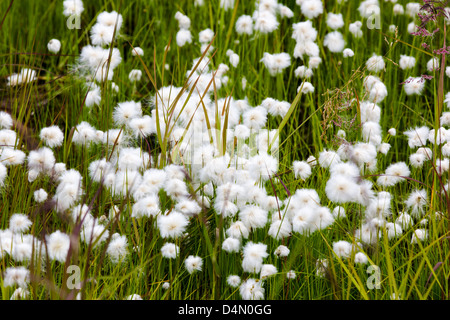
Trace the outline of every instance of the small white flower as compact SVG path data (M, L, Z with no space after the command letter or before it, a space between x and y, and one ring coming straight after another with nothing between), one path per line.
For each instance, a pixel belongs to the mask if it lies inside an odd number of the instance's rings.
M176 244L172 243L166 243L162 246L161 250L162 256L169 259L174 259L178 256L179 252L179 248Z
M417 243L420 241L424 241L428 236L428 231L425 229L416 229L413 234L411 240L411 242L412 244Z
M48 43L47 47L50 52L55 53L59 52L61 47L61 42L57 39L51 39Z
M345 58L349 57L353 57L354 55L354 53L352 49L348 48L347 48L343 50L343 57Z
M48 195L46 191L45 190L41 188L41 189L35 191L34 194L34 198L36 202L41 203L47 200Z
M9 228L12 232L17 233L23 233L27 231L28 231L32 224L31 220L24 214L20 213L15 213L10 217L9 222Z
M188 272L191 274L196 271L202 271L203 262L201 257L192 255L191 255L187 257L185 261L185 266Z
M138 69L134 69L130 71L129 76L129 80L132 82L140 81L142 76L142 71Z
M227 278L227 284L234 288L238 287L239 286L241 282L241 278L239 276L235 275L229 275Z
M132 55L135 56L143 56L144 54L144 50L142 48L138 47L134 47L132 50Z

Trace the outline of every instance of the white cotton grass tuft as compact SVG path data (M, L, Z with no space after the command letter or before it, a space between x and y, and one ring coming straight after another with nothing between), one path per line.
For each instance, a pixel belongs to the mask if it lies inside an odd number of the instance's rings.
M242 267L244 272L255 273L259 273L262 267L263 263L263 259L268 256L267 249L267 245L260 243L255 243L250 241L244 246L243 250L243 254Z
M300 66L295 69L294 73L297 78L310 78L312 77L314 73L312 69L307 67L307 66L302 65L304 66Z
M367 70L377 73L378 73L384 70L385 66L385 63L383 57L375 54L373 54L366 62L366 66Z
M92 161L89 165L88 169L89 175L89 176L93 181L98 182L105 178L108 173L112 170L112 164L104 158L101 159Z
M63 11L63 15L67 17L74 16L79 16L84 10L84 8L82 0L64 0L63 2L63 6L64 10Z
M402 70L406 70L414 68L416 64L416 58L412 56L402 55L400 55L399 66Z
M172 243L166 242L161 248L161 253L164 258L170 259L174 259L178 257L180 250L179 246L174 243Z
M449 158L444 158L442 159L436 159L435 163L436 171L438 174L442 176L444 173L449 171L450 163L450 162Z
M253 20L251 16L247 15L240 15L236 21L235 26L236 33L240 35L251 35L253 32Z
M232 49L228 49L226 53L229 59L229 63L235 68L238 66L240 59L239 55L231 50Z
M353 36L353 37L357 38L361 38L363 34L363 33L361 29L362 26L362 22L360 21L356 21L349 24L349 28L348 28L350 32Z
M136 117L132 118L129 122L129 126L131 130L132 130L135 137L147 137L151 135L151 134L155 134L157 131L155 124L155 123L150 116L146 115L145 115L141 117Z
M140 57L144 56L144 50L140 47L134 47L131 52L132 54L132 56L142 56Z
M359 186L355 181L347 175L341 174L335 174L330 177L326 184L325 189L326 194L329 200L340 204L350 202L357 202L360 190Z
M240 240L242 238L246 239L249 237L250 231L243 222L238 220L238 221L233 222L226 230L226 235Z
M108 245L106 252L107 255L111 261L112 262L116 264L125 260L129 252L128 251L128 241L125 235L121 235L117 233L115 233L111 236L111 240Z
M240 210L239 215L240 220L242 221L247 228L262 228L267 224L268 220L268 212L258 206L254 205L248 205L246 206Z
M316 41L318 32L313 26L311 20L300 22L292 24L293 32L291 37L296 41L296 45L294 49L294 57L303 57L304 53L311 57L318 55L312 53L317 53L318 45L314 42Z
M118 126L129 125L130 121L134 118L142 117L142 108L140 102L130 101L120 102L114 109L113 112L113 117L114 123Z
M0 111L0 129L10 129L13 125L13 120L11 116L8 112L2 111Z
M250 178L257 180L266 181L275 175L278 170L278 160L276 156L273 156L262 151L260 153L250 158L247 163L247 168Z
M265 52L262 59L260 60L265 66L268 70L271 76L274 76L281 73L282 71L291 65L291 59L289 54L284 52L280 53L272 54Z
M23 266L19 266L15 267L7 267L3 275L3 287L11 287L16 285L21 288L27 288L30 280L30 271L26 268Z
M361 122L373 121L374 122L379 122L381 118L381 109L379 105L372 101L369 101L365 100L367 101L362 101L360 104Z
M138 69L134 69L132 70L131 70L128 76L130 82L137 82L141 80L142 76L142 71Z
M447 142L449 135L449 131L443 127L441 127L437 129L430 129L428 137L428 141L432 144L442 145L443 144Z
M26 159L26 153L22 151L17 149L9 148L3 148L0 158L0 163L7 167L10 166L23 165Z
M281 101L273 99L273 102L267 105L266 107L268 111L268 113L272 115L273 116L279 116L284 117L287 113L288 112L291 105L289 102L285 101ZM261 104L262 105L264 105L264 102L267 101L267 97Z
M183 47L188 44L192 43L192 35L189 29L181 29L177 32L176 37L176 42L179 47Z
M295 203L303 207L315 208L319 206L320 204L320 198L316 190L314 189L297 189L290 199L286 199L285 201L291 203Z
M353 250L353 246L350 242L343 240L339 240L341 241L334 242L333 245L333 251L337 257L338 257L342 259L350 258Z
M297 92L301 92L305 94L311 93L314 92L314 88L315 89L311 82L305 81L297 88Z
M203 263L203 261L201 257L192 255L190 255L185 259L184 263L185 267L189 274L191 274L195 272L202 271Z
M97 142L97 131L92 125L85 121L83 121L77 125L74 129L72 137L72 141L74 144L83 145L90 145L88 144L93 143Z
M38 203L42 203L47 200L48 196L48 193L43 189L41 188L33 192L34 200Z
M167 174L164 170L160 169L152 168L146 170L143 174L142 183L145 183L149 188L150 186L150 191L153 193L158 193L161 188L163 188L163 185L166 180Z
M310 164L308 162L304 161L294 161L293 164L293 170L294 176L296 179L300 179L305 180L309 178L312 173L312 169Z
M396 128L390 128L387 132L388 134L392 136L396 136L397 132Z
M260 300L264 299L264 295L265 291L262 285L263 285L263 281L257 280L253 278L249 278L240 285L239 290L241 296L243 300Z
M222 9L226 11L234 8L235 4L235 0L220 0L220 4L219 4Z
M240 256L240 268L247 276L225 273L228 285L244 299L264 299L265 279L279 273L286 281L300 275L299 270L276 270L293 249L283 245L272 247L255 237L262 232L269 240L288 244L291 236L308 236L317 231L330 229L334 222L353 214L349 202L364 206L365 220L353 230L357 245L374 245L385 232L389 240L414 231L411 243L426 239L428 196L425 190L409 190L398 200L385 191L411 175L410 169L433 165L444 180L450 167L450 111L440 114L441 128L435 130L425 127L410 128L397 138L396 128L384 127L383 100L388 96L383 71L391 67L381 54L362 57L369 73L363 82L364 99L350 101L350 105L358 104L360 131L356 132L344 127L335 128L342 144L337 150L323 149L303 160L295 160L286 168L268 146L277 132L266 128L268 120L284 118L291 108L291 102L264 96L260 103L249 96L239 100L216 97L208 86L213 79L217 90L235 82L250 94L252 82L243 76L233 79L233 68L245 69L240 43L271 32L294 17L294 10L274 0L259 0L250 15L237 16L236 24L229 26L239 38L227 47L223 62L217 65L195 58L188 68L200 62L194 76L199 79L196 89L190 82L190 91L170 86L162 88L154 98L140 102L120 100L113 107L113 128L99 130L85 121L67 130L73 133L71 141L65 141L65 134L57 126L42 128L40 138L43 146L25 153L19 151L21 138L10 128L17 127L9 114L0 111L0 142L8 147L1 147L0 185L5 186L10 165L25 163L29 182L37 181L32 189L36 207L53 203L58 213L73 218L82 214L85 218L80 235L83 244L95 241L97 246L108 238L111 219L116 218L121 224L131 217L137 227L152 223L163 242L156 254L165 259L181 259L187 275L203 270L203 258L185 252L178 245L186 238L192 238L189 225L203 209L195 196L203 199L203 204L217 214L213 219L223 220L221 249L229 258ZM364 0L358 5L361 21L346 21L340 12L332 13L323 0L296 0L303 21L293 24L292 40L296 41L293 52L270 54L266 52L255 61L270 77L293 71L298 83L297 91L313 98L319 87L314 88L315 79L327 67L321 50L322 45L344 63L353 62L348 58L359 54L345 44L362 37L365 21L380 15L379 0ZM118 49L107 47L113 42L112 25L121 31L122 16L102 12L90 33L92 45L83 47L78 66L90 87L85 92L85 106L93 112L105 106L103 88L112 88L95 84L108 79L112 87L113 71L122 59ZM9 254L17 262L27 261L31 253L27 232L32 226L20 228L11 223L9 230L0 230L0 255ZM84 173L65 168L65 163L56 163L57 149L66 142L81 150L92 147L111 151L108 158L92 157ZM175 40L180 47L190 44L203 52L215 36L213 29L201 29L196 40L192 35L190 18L178 11L175 16L179 27ZM162 139L183 150L182 157L172 157L173 164L160 167L166 159L143 151L147 140L154 140L157 119L160 123ZM94 213L81 201L95 183L105 187L112 198L110 211ZM125 236L113 234L105 252L113 264L124 260L130 251L140 253L140 245L133 248ZM363 251L357 252L354 242L333 240L334 256L359 264L366 264L370 258ZM278 169L296 180L297 187L284 186L289 195L285 200L271 194L269 179L274 182ZM55 230L49 256L53 260L65 263L68 236ZM391 151L400 141L407 142L410 149L404 162L386 164L384 155L391 156ZM402 85L406 95L424 94L427 77L412 77ZM401 55L397 65L406 76L417 74L416 57ZM37 78L37 73L30 69L7 78L7 84L13 85ZM47 202L49 196L38 179L43 172L55 183L54 198ZM315 171L329 174L329 179L322 181L323 190L313 189ZM138 82L144 76L140 70L130 68L121 75ZM67 12L80 13L85 9L75 7L80 0L65 0L64 7ZM135 62L145 54L143 48L135 47L126 53ZM317 276L326 275L328 260L317 260ZM204 132L207 127L226 129L228 135L210 135ZM8 237L14 232L18 247L7 253ZM235 7L235 0L220 0L221 11ZM438 60L429 60L426 66L428 72L435 72ZM417 5L409 5L406 13L411 17L417 15ZM325 32L313 28L319 20L327 23ZM159 279L164 289L175 288L170 281ZM234 141L244 144L236 154L232 150ZM403 5L395 4L395 15L404 13ZM132 290L126 294L128 299L142 298ZM372 181L362 180L368 174L381 177ZM302 59L297 67L292 65L292 57ZM430 144L439 150L438 155L431 154ZM205 5L205 0L195 0L196 7ZM443 102L450 107L450 91ZM199 130L202 134L202 141L193 138ZM27 282L20 280L13 284L26 287ZM123 209L118 205L124 198L128 199ZM399 200L404 212L397 212ZM226 113L228 118L228 128L224 127ZM111 71L102 67L110 63ZM160 107L157 118L155 103ZM252 149L255 140L258 152ZM360 141L349 140L356 135ZM337 0L339 5L349 0ZM188 54L192 48L182 49Z
M28 299L30 295L30 291L27 289L20 287L15 289L10 298L10 300L26 300Z
M105 46L110 45L113 40L114 32L114 28L101 24L98 23L94 24L90 31L91 33L90 37L92 45Z
M341 161L340 157L338 153L332 150L328 150L324 149L319 153L318 162L321 167L325 168L329 168L334 164L340 163Z
M330 226L334 223L334 218L329 208L324 206L318 206L314 211L312 218L310 221L310 231L320 230L324 230L326 228Z
M227 278L227 284L233 288L237 288L241 283L241 278L237 275L229 275Z
M280 15L281 18L292 18L294 16L294 12L287 6L280 3L278 5L278 11Z
M160 232L162 238L170 238L175 239L181 237L184 233L189 222L188 217L177 211L173 211L166 215L159 215L157 221L157 225Z
M179 211L180 212L186 216L191 217L196 215L200 213L202 209L199 204L196 200L188 199L181 199L175 206L175 210Z
M290 250L287 246L283 245L280 245L275 249L274 253L276 257L281 258L289 256Z
M16 147L17 141L17 134L15 131L8 129L1 129L0 132L0 147L2 147L4 151L6 147L7 148L11 148Z
M140 148L136 148L124 147L119 152L117 160L117 169L125 171L133 171L141 169L145 167L150 158L147 152L143 152Z
M272 223L271 222L270 227L268 231L268 235L277 240L289 237L292 233L292 224L287 220L289 219L274 219Z
M49 258L52 260L58 261L64 263L68 254L70 245L70 236L58 230L57 230L46 237L47 246Z
M143 300L141 296L138 294L133 294L128 296L127 295L126 300Z
M9 220L9 229L14 233L24 233L28 231L32 224L32 222L28 217L27 215L20 213L16 213L12 215L11 216Z
M207 28L199 32L198 36L199 38L199 42L203 44L208 44L213 40L214 36L215 35L213 30L209 28Z
M261 34L266 34L270 33L274 31L278 28L279 24L279 23L275 14L269 11L261 10L255 10L253 14L254 26L253 26L255 31L259 32Z
M439 69L439 58L435 57L434 57L429 60L428 61L426 65L427 71L431 72L431 73Z
M101 101L101 91L99 87L95 85L93 86L92 86L90 90L87 92L85 100L85 106L87 107L91 107L95 105L100 105Z
M387 222L385 225L386 232L388 237L388 239L393 239L398 237L402 235L403 234L403 230L401 226L399 224L392 222Z
M222 243L222 249L228 253L239 252L241 244L239 239L232 237L227 237Z
M168 179L164 185L163 188L170 197L174 199L181 199L187 197L189 194L186 184L183 180L175 178L171 179Z
M42 128L40 132L40 138L49 148L57 147L61 146L64 140L64 134L61 129L57 126L56 125L52 125L52 126Z
M191 20L188 16L184 14L179 11L177 11L174 16L174 17L178 22L179 28L182 29L189 29L191 25Z
M400 212L395 220L396 225L397 224L404 230L411 228L414 224L414 220L412 216L406 212Z
M345 58L352 57L354 56L354 52L353 50L349 48L345 48L343 51L343 57Z
M317 17L323 13L324 7L323 9L323 4L321 0L305 0L300 3L301 12L305 17L309 19L313 19Z
M82 176L76 169L70 169L65 171L58 177L59 183L56 189L54 197L56 209L59 212L63 212L75 205L79 200L83 194L82 185Z
M372 16L379 16L380 14L380 10L381 10L379 5L378 0L366 0L361 2L358 8L357 8L361 16L365 18L368 18Z
M296 278L296 274L295 270L288 270L290 271L286 272L286 278L290 280L292 280Z
M247 128L252 129L258 130L262 128L266 123L267 119L267 111L264 107L260 106L259 106L252 108L244 112L243 117L243 123Z
M343 18L342 13L334 13L330 12L327 14L327 18L326 23L328 27L335 30L343 27L344 26L344 22Z
M403 87L406 94L407 95L421 95L424 89L425 85L425 80L421 77L410 77L405 80Z
M337 31L333 31L325 35L324 42L323 40L323 45L328 48L331 52L336 53L341 52L345 49L345 45L346 43L341 32Z
M20 72L19 74L15 73L7 77L7 86L15 86L29 83L37 80L37 74L35 70L28 68L23 68Z
M159 199L156 195L152 194L150 194L140 199L133 204L131 217L139 218L146 217L156 217L161 211L160 206Z
M345 218L346 216L346 212L344 207L340 206L337 206L333 209L332 214L334 218L334 219L338 219Z
M425 146L427 143L429 135L430 129L426 126L422 126L420 127L416 127L412 129L405 131L404 133L408 138L408 144L410 148L421 147Z
M381 175L377 178L377 183L378 185L386 187L395 185L400 182L405 181L406 178L408 178L411 172L408 166L405 162L399 161L401 162L394 163L390 165L386 168L385 173Z
M412 235L411 238L411 244L413 244L427 240L428 236L428 230L420 228L415 230L414 230Z
M261 269L260 273L260 277L261 279L265 279L278 273L277 267L271 264L264 264Z
M76 69L82 76L86 76L88 80L92 81L94 79L99 82L103 82L106 80L112 80L114 73L114 68L115 70L122 60L119 49L115 48L110 49L99 46L86 45L82 48Z
M48 50L53 53L58 53L60 51L61 47L61 42L57 39L52 39L48 42L47 46Z
M365 264L369 262L368 258L366 254L362 252L356 252L354 258L355 263L361 264Z
M123 16L115 11L110 12L104 11L97 16L96 24L92 27L91 32L91 40L94 45L108 45L112 42L113 38L112 37L114 33L118 35L121 29L123 22Z
M139 186L142 181L142 177L137 169L125 169L123 170L119 170L113 177L114 179L112 183L112 189L114 196L120 197L124 197L128 194L133 194Z

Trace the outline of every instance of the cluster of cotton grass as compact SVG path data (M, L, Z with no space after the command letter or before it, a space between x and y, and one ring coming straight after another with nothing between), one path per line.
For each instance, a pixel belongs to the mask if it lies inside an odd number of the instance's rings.
M383 57L374 53L367 61L365 67L371 73L364 78L364 100L359 102L361 129L361 141L346 141L346 132L339 130L338 134L343 142L337 150L323 150L317 159L313 158L314 164L330 171L330 177L325 186L325 192L328 199L337 205L333 212L339 217L345 216L344 204L355 203L361 206L364 214L361 224L353 234L350 241L344 240L333 242L333 249L335 256L345 259L351 259L356 263L367 263L369 258L364 249L377 243L384 237L391 239L398 238L407 232L411 234L409 242L413 244L427 239L430 220L439 220L443 217L442 213L428 210L430 202L427 189L418 183L411 183L416 186L406 196L399 196L390 192L391 188L408 180L411 175L411 168L420 169L429 162L429 169L441 176L442 186L442 197L446 197L447 187L446 173L449 169L449 127L450 112L443 112L440 118L440 126L437 130L424 126L418 126L404 132L412 151L408 159L389 164L386 168L380 168L376 160L384 156L389 152L391 145L387 141L395 138L397 132L396 128L389 128L385 137L380 122L382 114L380 105L388 94L387 88L377 75L385 69L386 65ZM426 75L406 78L403 88L407 95L420 95L426 86ZM414 69L416 58L401 54L397 65L403 70ZM306 161L294 162L294 169L300 177L307 178L311 172ZM363 1L359 8L362 16L369 4L373 13L377 11L378 1ZM426 71L432 74L439 69L439 59L433 58L426 63ZM420 3L410 3L406 6L408 16L415 17L420 9ZM326 259L318 261L318 273L324 274L328 263ZM394 4L394 12L397 15L405 13L401 4ZM440 151L439 156L433 155L433 150L436 145ZM401 205L400 211L393 206L394 202ZM377 176L375 185L370 175ZM397 28L393 25L391 31Z
M404 182L411 172L406 162L393 163L382 172L377 165L377 158L388 153L390 148L380 124L382 103L388 94L386 87L377 75L386 68L383 57L375 54L367 60L366 68L371 74L364 79L365 100L360 103L361 141L345 141L345 131L338 132L343 141L336 151L324 149L316 156L293 162L292 167L296 179L309 180L316 166L329 171L330 177L325 186L325 196L321 197L316 189L300 187L284 200L272 195L264 187L278 172L278 132L266 128L268 115L283 118L287 113L291 103L268 97L258 105L250 105L246 98L216 97L214 93L228 82L227 72L239 63L239 56L226 47L229 64L221 63L214 70L209 63L214 31L206 29L199 33L200 55L192 60L192 68L186 73L186 87L169 86L160 88L150 99L143 101L122 101L115 106L111 121L113 125L108 131L97 130L95 123L81 122L75 127L71 141L65 141L61 129L56 126L41 129L40 136L44 146L26 155L16 144L16 133L11 130L12 120L8 114L0 112L0 183L6 183L8 166L27 164L30 182L48 175L57 185L54 195L50 196L42 189L35 190L34 199L39 203L51 200L57 213L72 224L81 227L77 238L56 229L45 237L46 245L28 233L32 224L31 218L21 213L11 216L8 229L0 231L0 255L8 254L17 264L30 262L34 251L37 260L47 258L64 264L71 245L99 246L106 245L107 258L114 264L127 263L132 248L127 234L110 234L112 222L127 219L152 219L154 228L165 241L160 250L161 255L169 260L184 257L184 267L188 273L202 272L205 261L194 252L180 252L179 242L189 236L186 230L195 217L212 208L223 220L224 240L221 247L227 253L240 253L242 274L225 274L229 286L238 288L242 299L263 299L265 279L278 273L291 280L296 277L296 270L277 270L276 266L265 261L272 254L278 258L288 257L291 249L281 244L271 252L264 239L281 243L295 235L308 236L331 227L339 219L346 218L345 206L353 202L364 209L364 218L350 238L335 242L332 248L336 256L354 263L367 263L370 259L363 249L378 242L384 236L397 238L410 228L414 228L412 243L427 238L425 211L428 199L424 189L412 190L405 202L405 212L392 212L393 195L384 189ZM91 43L82 48L79 61L74 71L88 80L86 107L101 104L100 83L108 82L116 91L120 89L113 81L114 71L122 62L119 50L110 46L120 33L123 17L116 12L101 12L90 32ZM314 19L323 14L324 6L321 0L297 0L305 20L293 24L292 39L297 43L291 56L305 63L295 70L296 77L310 79L321 61ZM441 175L449 169L450 135L444 127L437 133L425 126L405 131L411 148L419 148L410 156L410 166L419 167L432 158ZM237 17L236 34L270 33L278 28L278 18L293 18L292 10L274 0L260 0L252 14ZM65 143L73 143L79 148L102 148L108 156L91 160L88 164L89 180L85 181L79 171L56 162L53 149ZM342 14L327 12L327 25L334 30L326 35L323 44L332 53L350 57L354 54L345 44L339 29L343 27ZM123 208L115 205L107 212L94 213L83 196L87 185L98 185L118 203L128 203ZM12 298L26 297L31 274L25 266L5 269L3 286L18 286ZM292 63L289 53L262 53L261 61L273 76L280 73ZM178 22L177 45L181 47L192 43L189 17L177 11L175 18ZM166 153L155 156L139 147L141 141L153 137L169 146ZM358 7L363 19L378 10L378 1L366 0ZM79 14L83 11L81 1L65 0L65 8ZM434 159L427 143L443 145L442 158ZM350 24L349 31L356 37L362 37L360 20ZM375 184L384 191L375 191L374 182L363 178L366 173L381 174ZM323 275L328 265L327 260L317 260L317 275ZM172 200L173 206L166 209L159 200L161 192ZM313 85L305 80L299 89L305 94L315 91ZM406 69L415 63L403 55L399 64ZM138 81L142 73L138 69L130 73L130 81ZM258 241L249 240L255 232L267 234ZM445 112L441 119L443 125L450 125L450 116ZM142 48L133 48L133 56L145 54ZM220 1L224 9L232 7L232 1ZM396 130L392 128L387 132L394 137ZM408 94L412 83L404 84ZM19 79L11 78L10 82L19 84ZM141 295L135 294L129 299L139 299ZM203 1L196 1L196 6L203 6Z

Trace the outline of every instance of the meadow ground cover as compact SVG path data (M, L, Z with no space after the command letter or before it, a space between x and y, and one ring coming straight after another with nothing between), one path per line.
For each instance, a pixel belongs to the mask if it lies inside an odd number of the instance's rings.
M367 0L194 0L166 1L154 0L56 1L18 0L0 2L0 295L1 299L123 299L330 300L448 299L449 295L449 230L450 104L447 29L450 23L450 4L445 1Z

